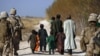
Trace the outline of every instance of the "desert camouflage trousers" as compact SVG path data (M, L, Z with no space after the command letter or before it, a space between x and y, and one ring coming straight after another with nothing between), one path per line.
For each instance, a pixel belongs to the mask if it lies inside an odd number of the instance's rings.
M0 56L2 56L3 50L4 43L0 42Z
M100 55L100 47L95 44L89 44L88 46L87 44L86 56L94 56L92 55L96 54Z
M3 49L2 56L14 56L13 53L13 46L11 41L9 41L5 43L3 47Z

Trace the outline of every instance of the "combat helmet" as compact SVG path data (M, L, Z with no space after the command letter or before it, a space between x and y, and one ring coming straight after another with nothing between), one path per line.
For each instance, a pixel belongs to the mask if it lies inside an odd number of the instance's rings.
M93 13L91 13L89 17L88 22L95 21L97 21L97 14Z
M14 8L13 7L10 11L10 15L16 15L16 9Z
M0 13L0 17L1 19L4 18L8 17L8 13L5 11L4 11Z

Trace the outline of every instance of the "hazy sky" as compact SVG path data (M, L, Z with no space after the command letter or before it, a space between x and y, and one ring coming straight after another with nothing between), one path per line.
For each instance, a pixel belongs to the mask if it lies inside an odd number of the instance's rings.
M0 0L0 13L1 11L5 11L9 12L11 8L16 8L17 10L17 15L24 16L33 16L40 17L44 17L46 12L46 8L47 8L52 4L54 0Z

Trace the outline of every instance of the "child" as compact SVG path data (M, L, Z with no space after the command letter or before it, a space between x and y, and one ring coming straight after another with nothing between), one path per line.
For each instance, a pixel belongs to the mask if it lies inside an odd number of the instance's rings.
M51 54L51 50L54 55L55 43L55 37L53 36L53 32L50 32L50 36L48 36L47 41L47 42L49 46L49 54Z
M61 28L59 32L59 34L58 32L56 38L57 44L56 42L58 51L61 55L64 55L64 41L66 37L64 33L63 32L63 28Z
M34 30L32 30L32 34L30 36L28 40L28 43L30 40L30 44L31 48L33 54L36 46L36 31Z
M42 48L44 47L44 53L46 50L46 38L48 35L47 36L47 32L44 28L44 25L42 23L40 26L41 30L40 28L39 30L38 34L39 32L40 42L40 51L43 51Z

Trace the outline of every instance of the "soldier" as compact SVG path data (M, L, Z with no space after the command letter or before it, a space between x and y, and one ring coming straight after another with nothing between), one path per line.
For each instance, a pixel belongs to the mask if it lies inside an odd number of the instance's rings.
M93 56L93 54L92 49L93 49L92 45L89 44L89 43L93 36L94 38L95 34L94 34L97 30L96 24L97 20L97 14L93 13L91 13L89 17L88 22L89 23L88 27L85 28L82 32L82 38L80 43L81 47L82 50L85 51L86 51L86 56ZM91 51L90 52L90 50L91 50Z
M88 52L86 53L91 54L92 53L92 56L100 56L100 44L99 44L100 43L100 25L99 24L97 24L98 30L95 32L95 36L91 38L91 40L90 43L89 43L88 48L91 48L90 50L88 50ZM100 23L99 19L100 20L100 15L97 17L98 20L98 23ZM92 47L92 48L91 47ZM93 52L93 53L92 52Z
M22 24L21 19L18 19L21 17L15 16L16 14L16 9L14 8L12 8L10 12L10 16L11 15L8 19L11 23L13 28L12 33L13 31L13 39L14 51L14 55L18 55L17 51L19 48L19 44L21 37L21 31L23 27L23 22ZM16 37L16 38L15 39L15 37ZM16 43L17 43L17 44L16 45Z
M10 10L10 15L11 15L9 19L7 20L11 21L12 24L14 28L14 30L19 27L19 32L20 40L22 40L22 30L24 27L24 25L22 21L21 20L20 16L16 16L17 11L15 10L17 9L13 8ZM17 26L18 26L18 27L17 28Z
M7 12L3 11L5 12L1 12L0 17L1 15L0 19L1 17L0 28L0 55L2 56L5 51L7 46L8 46L9 38L8 38L10 26L10 22L8 21L7 20L8 15ZM4 46L5 46L5 47L4 48ZM8 56L8 53L7 54Z

